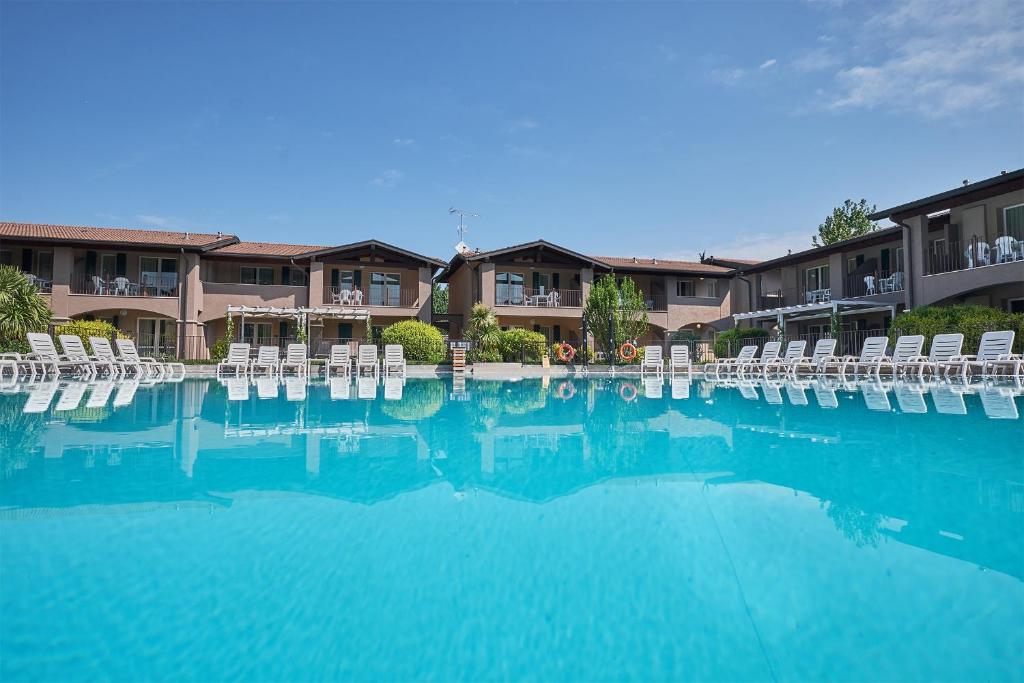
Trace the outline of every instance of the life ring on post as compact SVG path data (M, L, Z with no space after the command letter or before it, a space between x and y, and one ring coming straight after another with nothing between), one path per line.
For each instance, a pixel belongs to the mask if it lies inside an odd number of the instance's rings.
M619 354L621 359L628 362L634 360L637 356L637 349L635 345L630 342L624 342L619 348Z
M571 382L563 381L557 388L556 393L557 397L562 400L567 400L572 399L575 395L576 391L575 387Z
M568 363L572 361L575 356L576 350L569 344L563 342L558 348L556 352L556 356L558 360L564 363Z
M632 402L638 397L638 388L632 383L625 383L620 388L619 392L620 398L627 402Z

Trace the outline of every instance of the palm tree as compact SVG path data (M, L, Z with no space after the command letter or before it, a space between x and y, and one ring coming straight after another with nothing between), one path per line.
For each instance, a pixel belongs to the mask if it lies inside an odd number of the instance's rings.
M28 351L25 336L27 332L46 331L51 319L51 312L47 301L32 284L28 281L20 270L11 266L0 266L0 351Z
M494 311L483 303L477 303L472 307L466 329L467 338L485 347L496 344L500 328Z

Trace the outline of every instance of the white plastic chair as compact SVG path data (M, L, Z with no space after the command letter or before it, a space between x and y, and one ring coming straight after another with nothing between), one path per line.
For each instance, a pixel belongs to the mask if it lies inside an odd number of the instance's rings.
M669 365L670 375L674 375L678 369L685 369L688 375L692 373L692 365L689 352L690 350L688 345L673 345L670 349L670 354Z
M881 364L885 361L888 342L888 337L870 337L864 340L860 356L847 356L842 359L840 374L845 376L848 368L852 366L853 374L857 375L862 367L867 368L869 375L872 371L876 376L880 373Z
M358 346L356 365L356 370L357 374L361 374L364 369L371 369L375 377L378 375L380 370L377 350L377 347L371 344L366 344Z
M916 360L920 358L924 340L924 335L901 335L897 340L892 355L883 359L882 365L888 365L891 369L891 373L894 377L898 373L905 373L911 368Z
M927 357L919 356L908 360L905 365L908 374L916 368L919 378L923 376L925 369L931 370L935 375L941 365L961 355L963 340L963 333L948 333L936 335L932 338L930 353Z
M142 366L130 364L118 359L110 343L110 340L104 337L90 336L89 341L93 352L92 356L93 360L99 364L110 364L115 370L115 375L126 376L129 367L134 368L137 374L143 371Z
M987 332L983 334L980 340L977 354L956 356L938 365L944 369L947 376L954 370L964 378L968 377L974 368L979 368L982 375L986 375L994 368L1013 367L1015 360L1011 350L1016 332L1011 330ZM1018 363L1015 373L1020 371Z
M406 373L406 362L404 356L404 346L396 344L395 345L385 345L384 366L384 372L385 376L389 375L393 370L398 370L403 377Z
M95 377L98 373L98 364L90 358L80 337L76 335L65 335L59 335L59 341L64 352L63 356L67 361L75 363L82 363L87 370L87 377ZM108 370L112 376L115 371L112 363L102 363Z
M804 353L806 346L806 340L797 340L788 342L785 353L782 357L778 357L773 361L769 361L763 364L762 369L765 377L770 370L774 370L783 373L789 374L796 362L804 358Z
M349 375L352 371L352 363L351 350L348 344L331 345L326 365L326 376L330 377L335 370L341 369L343 375Z
M739 353L736 357L717 360L705 369L705 375L712 371L715 375L717 379L723 371L738 371L739 368L748 363L753 359L757 351L757 345L748 345L742 347Z
M280 352L277 346L267 346L259 346L257 353L257 358L250 363L250 371L254 374L258 371L264 371L268 374L277 374L280 369Z
M748 371L758 370L764 374L765 368L770 366L777 361L781 350L781 342L777 341L771 341L765 343L762 349L760 357L752 358L744 364L740 365L738 369L738 373L743 374Z
M302 343L292 343L287 346L285 358L280 363L280 372L282 375L289 369L295 370L293 371L303 377L308 376L309 372L309 362L306 345Z
M93 275L91 278L93 284L94 290L93 295L102 295L106 293L106 285L104 281L101 277L97 275Z
M249 357L250 351L250 345L247 343L233 343L229 345L228 353L225 359L218 363L215 373L217 377L220 377L223 371L229 368L234 369L235 376L244 375L248 372L250 361Z
M57 352L53 339L46 333L27 333L27 338L32 352L24 358L33 362L41 367L44 377L52 369L54 374L59 376L62 369L68 369L86 375L90 374L92 366L90 362L86 361L66 359Z
M793 377L797 377L801 369L805 368L811 373L824 374L830 366L834 365L838 367L839 359L834 355L837 344L837 340L830 338L825 338L817 340L811 357L804 357L797 359L790 364L790 373Z
M872 275L865 275L864 280L866 291L866 295L875 295L875 277Z
M1016 239L1008 235L999 236L995 241L996 257L996 263L1003 263L1013 261L1017 259L1018 244Z
M128 296L130 292L130 283L127 277L116 277L113 282L114 295Z
M123 363L135 365L141 365L149 376L162 377L171 371L166 364L159 361L153 357L144 357L140 356L133 340L129 339L116 339L115 343L117 347L119 360ZM184 372L184 366L180 364L177 365L181 365L182 373Z
M640 373L642 377L647 371L652 371L658 376L662 376L664 369L664 363L662 347L658 345L649 345L644 347L644 355L640 367Z

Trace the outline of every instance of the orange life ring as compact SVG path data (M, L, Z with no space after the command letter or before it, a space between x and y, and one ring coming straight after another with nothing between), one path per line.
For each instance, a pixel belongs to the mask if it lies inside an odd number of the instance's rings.
M569 344L564 342L557 348L556 355L559 361L566 363L570 362L575 357L575 349Z
M631 402L637 398L638 394L638 389L633 383L625 383L620 387L619 394L624 401Z
M558 386L556 393L557 397L563 400L568 400L574 397L576 392L575 386L571 382L565 381Z
M621 359L627 361L633 361L637 356L637 349L631 342L624 342L619 348L619 354Z

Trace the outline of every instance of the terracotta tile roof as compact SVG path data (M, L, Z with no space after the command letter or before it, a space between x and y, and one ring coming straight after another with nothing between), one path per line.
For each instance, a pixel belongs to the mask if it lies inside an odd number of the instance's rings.
M306 245L242 241L212 250L208 253L215 254L291 257L327 248L321 245Z
M698 262L661 259L622 257L592 256L592 258L620 270L628 270L632 269L649 271L651 270L671 272L705 273L712 274L726 274L732 272L730 268Z
M0 237L77 242L94 242L111 243L140 246L179 247L205 248L227 240L238 240L232 235L175 231L59 225L10 222L0 222Z

